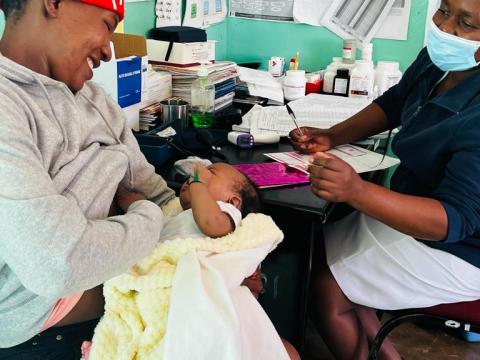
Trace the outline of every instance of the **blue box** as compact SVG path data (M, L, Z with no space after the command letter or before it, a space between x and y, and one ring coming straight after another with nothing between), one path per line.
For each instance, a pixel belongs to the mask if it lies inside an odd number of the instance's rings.
M141 101L142 81L142 58L137 56L133 57L118 59L117 64L118 99L118 104L123 108L139 103Z

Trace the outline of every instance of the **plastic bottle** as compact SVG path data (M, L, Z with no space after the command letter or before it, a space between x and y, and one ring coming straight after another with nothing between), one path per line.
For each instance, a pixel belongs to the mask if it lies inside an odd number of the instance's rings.
M327 94L332 94L333 92L333 81L335 77L337 74L337 68L333 65L328 65L326 71L324 74L323 91L323 92Z
M373 44L371 43L364 43L363 45L362 43L361 54L361 59L364 60L372 61L373 48Z
M348 64L352 64L355 62L356 56L356 51L357 41L354 39L344 39L343 46L343 63Z
M347 97L349 93L350 78L349 71L348 69L337 69L337 74L334 78L333 85L333 94L336 95L343 96Z
M201 65L197 73L198 79L193 82L191 89L191 113L193 125L196 128L208 128L212 126L214 119L215 101L215 88L208 78L208 69L203 65Z
M283 83L284 96L286 100L293 100L298 99L305 96L306 84L307 80L305 76L305 70L289 70L286 72L286 76Z
M399 62L383 61L379 61L377 65L375 76L375 83L378 87L378 95L381 95L391 87L397 84L400 80L402 76L402 72L399 69Z
M352 70L350 78L350 85L349 96L354 97L371 98L373 95L374 84L375 78L375 72L374 67L372 61L366 60L356 60L356 67Z
M335 66L337 68L341 67L343 64L343 58L341 57L333 57L332 59L332 63L329 65Z

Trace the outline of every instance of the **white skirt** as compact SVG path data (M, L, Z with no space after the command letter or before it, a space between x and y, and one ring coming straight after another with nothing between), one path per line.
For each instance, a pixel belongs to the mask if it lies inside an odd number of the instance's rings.
M326 226L325 231L325 241L327 261L333 275L346 296L354 303L377 309L389 310L427 307L445 303L480 300L480 269L449 253L431 248L409 236L399 232L376 220L358 212L356 212L336 223Z

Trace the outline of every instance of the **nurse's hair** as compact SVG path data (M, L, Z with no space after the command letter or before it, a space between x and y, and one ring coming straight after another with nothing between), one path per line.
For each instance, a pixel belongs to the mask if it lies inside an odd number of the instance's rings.
M24 12L27 4L29 0L0 0L0 7L3 11L6 19L11 19L9 18L15 17L15 20L17 20L23 16Z

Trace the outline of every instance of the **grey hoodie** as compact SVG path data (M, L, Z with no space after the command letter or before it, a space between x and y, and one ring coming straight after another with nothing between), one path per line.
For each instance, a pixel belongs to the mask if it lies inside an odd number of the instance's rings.
M174 193L146 161L129 129L125 128L125 119L117 105L99 86L89 82L75 96L64 84L34 72L0 55L0 347L8 347L24 342L39 332L59 298L89 289L122 272L149 252L158 240L163 224L163 214L159 206L174 197ZM132 204L124 216L107 217L118 183L143 192L150 201L138 201Z

